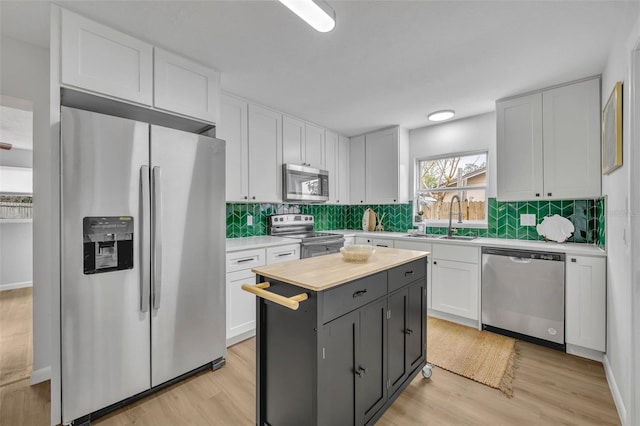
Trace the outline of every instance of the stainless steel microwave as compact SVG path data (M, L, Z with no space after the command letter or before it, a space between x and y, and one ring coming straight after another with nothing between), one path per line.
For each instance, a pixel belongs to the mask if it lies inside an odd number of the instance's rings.
M319 203L328 201L329 197L329 177L327 171L305 166L290 164L283 164L283 200L286 202L298 202Z

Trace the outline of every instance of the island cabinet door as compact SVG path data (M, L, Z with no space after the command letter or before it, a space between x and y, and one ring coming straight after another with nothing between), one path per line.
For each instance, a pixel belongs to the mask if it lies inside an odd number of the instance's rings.
M386 354L387 340L387 302L386 298L376 302L370 303L359 310L359 331L357 335L355 365L355 390L356 424L366 424L387 401L387 358Z
M404 382L408 375L424 361L426 353L425 341L426 313L426 286L424 280L419 280L407 287L390 295L388 303L389 307L388 322L388 356L389 396L394 395Z
M354 367L356 336L359 319L358 312L356 311L340 317L326 324L321 328L320 337L320 350L318 376L318 425L356 425L354 407L355 381L356 377Z
M406 359L408 372L412 371L419 366L426 358L426 280L420 280L408 286L407 328L406 331L407 341L406 348Z

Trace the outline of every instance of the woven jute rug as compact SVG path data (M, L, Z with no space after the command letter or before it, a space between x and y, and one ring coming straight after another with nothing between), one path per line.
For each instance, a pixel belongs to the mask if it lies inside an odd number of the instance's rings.
M464 326L428 316L427 325L427 361L441 368L499 390L507 396L512 398L512 381L514 376L516 351L515 346L516 340L508 337Z

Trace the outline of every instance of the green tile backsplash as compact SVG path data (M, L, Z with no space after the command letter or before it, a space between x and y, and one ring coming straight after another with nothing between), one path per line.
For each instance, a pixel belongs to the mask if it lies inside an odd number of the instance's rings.
M534 226L520 226L520 214L535 214L538 224L547 216L558 214L570 220L575 225L575 231L569 242L596 244L603 249L605 244L605 198L596 200L535 201L515 202L500 202L493 198L488 199L488 225L487 229L469 228L460 228L457 232L461 235L477 235L481 237L518 239L527 240L541 240ZM384 213L383 225L385 231L404 232L412 228L412 204L378 205L331 205L227 203L227 223L226 233L228 238L267 235L267 217L272 214L281 213L298 213L315 215L315 230L352 229L361 229L361 219L366 208L372 208L380 218ZM446 234L447 227L427 227L426 233L435 234ZM247 219L250 214L253 218L253 225L247 225Z

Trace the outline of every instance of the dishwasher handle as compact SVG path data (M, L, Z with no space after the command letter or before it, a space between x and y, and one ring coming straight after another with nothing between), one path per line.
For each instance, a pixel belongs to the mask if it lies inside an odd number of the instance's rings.
M527 264L531 263L531 259L529 258L518 257L510 256L509 258L512 262L522 264Z

